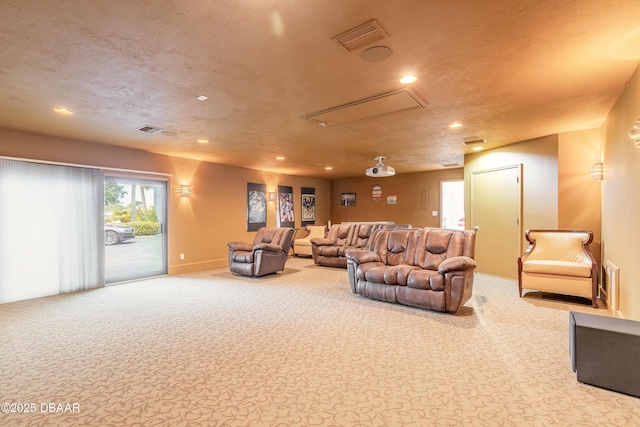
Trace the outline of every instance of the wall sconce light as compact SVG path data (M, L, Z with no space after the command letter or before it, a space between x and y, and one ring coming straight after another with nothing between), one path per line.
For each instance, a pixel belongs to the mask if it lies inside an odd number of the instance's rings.
M271 201L275 201L276 197L275 192L269 192L268 195L268 200Z
M181 185L180 189L180 193L182 197L189 197L190 193L190 190L189 185Z
M604 171L604 167L603 163L599 162L594 164L589 171L589 174L594 181L602 181L603 179Z
M634 142L637 148L640 148L640 119L638 119L633 127L629 132L628 135Z

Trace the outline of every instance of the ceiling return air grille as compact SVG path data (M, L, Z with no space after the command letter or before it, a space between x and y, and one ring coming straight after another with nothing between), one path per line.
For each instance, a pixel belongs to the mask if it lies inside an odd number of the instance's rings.
M399 112L417 110L428 106L411 88L404 88L399 90L360 100L347 104L304 116L308 119L315 121L320 125L324 127L334 127Z
M348 52L352 52L370 44L371 44L389 37L388 35L376 20L371 20L359 26L342 33L332 38Z
M146 125L138 128L137 129L137 130L150 134L155 134L161 131L162 129L155 127Z

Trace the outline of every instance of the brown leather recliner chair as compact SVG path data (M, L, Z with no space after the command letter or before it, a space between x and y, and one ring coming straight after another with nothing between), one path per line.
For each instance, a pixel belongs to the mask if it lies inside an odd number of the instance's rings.
M284 266L288 258L288 253L291 247L293 237L295 230L292 228L271 228L263 227L258 230L252 243L242 242L229 242L229 266L231 271L239 274L258 277L284 270Z

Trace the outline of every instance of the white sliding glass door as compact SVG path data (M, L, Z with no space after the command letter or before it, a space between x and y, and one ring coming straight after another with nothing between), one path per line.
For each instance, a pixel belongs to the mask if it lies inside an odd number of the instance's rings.
M166 245L166 182L113 177L106 177L105 182L104 221L105 225L104 234L106 278L107 284L167 274Z

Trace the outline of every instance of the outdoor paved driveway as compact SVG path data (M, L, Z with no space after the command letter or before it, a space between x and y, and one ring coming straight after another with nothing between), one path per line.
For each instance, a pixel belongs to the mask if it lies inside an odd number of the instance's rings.
M126 241L122 243L110 246L105 246L106 258L106 275L107 283L111 283L158 275L167 273L163 269L162 246L162 236L139 236L134 239Z

